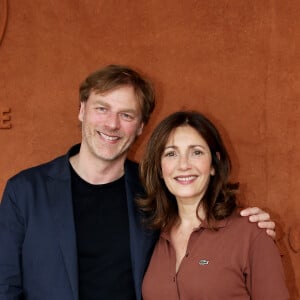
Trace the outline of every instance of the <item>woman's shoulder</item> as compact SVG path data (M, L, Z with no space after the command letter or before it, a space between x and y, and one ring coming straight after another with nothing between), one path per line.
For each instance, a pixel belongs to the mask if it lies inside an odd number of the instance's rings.
M237 209L227 218L227 223L225 227L229 230L234 232L237 234L241 234L245 236L249 236L253 238L261 234L266 234L264 229L259 228L257 222L250 222L248 217L246 216L242 216L240 215L240 211L241 210Z
M223 239L231 243L231 247L234 247L238 252L245 257L247 252L248 254L256 249L270 249L267 251L278 251L273 249L277 248L276 247L274 241L267 234L265 229L259 228L256 222L254 223L250 222L248 218L240 215L239 210L235 210L226 220L226 225L222 228L221 235Z

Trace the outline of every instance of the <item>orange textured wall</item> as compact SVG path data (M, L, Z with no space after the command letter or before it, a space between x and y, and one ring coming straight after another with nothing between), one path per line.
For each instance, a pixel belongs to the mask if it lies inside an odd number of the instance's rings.
M151 123L146 129L145 135L137 143L129 156L138 160L151 130L157 122L169 113L179 109L197 109L209 115L217 124L224 136L233 158L234 168L233 177L241 182L243 199L245 205L257 205L268 210L277 221L283 259L292 299L299 299L300 281L300 117L300 2L296 0L283 1L279 0L185 0L153 0L131 1L127 0L93 1L56 0L40 1L0 0L0 193L2 193L6 180L19 170L48 160L66 151L70 145L80 140L80 132L77 119L78 105L78 85L89 72L110 63L127 64L147 74L154 82L158 97L158 104Z

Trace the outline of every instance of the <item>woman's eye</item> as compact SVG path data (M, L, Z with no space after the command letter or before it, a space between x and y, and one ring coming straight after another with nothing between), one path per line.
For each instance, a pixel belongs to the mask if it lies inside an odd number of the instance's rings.
M203 154L203 151L199 150L195 150L194 153L194 155L199 156Z
M173 157L177 154L176 153L172 151L173 152L169 152L165 153L165 155L163 156L169 157Z

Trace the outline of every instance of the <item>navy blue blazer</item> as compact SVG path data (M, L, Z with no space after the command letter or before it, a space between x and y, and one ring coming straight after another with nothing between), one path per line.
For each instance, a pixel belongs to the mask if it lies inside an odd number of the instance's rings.
M9 180L5 188L0 208L0 300L14 300L18 299L41 300L78 300L78 280L76 240L71 191L71 178L68 158L78 152L80 145L76 145L65 155L57 158L50 162L21 172ZM125 176L130 236L130 245L133 275L137 299L141 300L141 287L143 276L150 258L157 237L157 233L145 230L140 223L140 215L134 203L135 196L143 192L138 177L138 165L128 159L125 163Z

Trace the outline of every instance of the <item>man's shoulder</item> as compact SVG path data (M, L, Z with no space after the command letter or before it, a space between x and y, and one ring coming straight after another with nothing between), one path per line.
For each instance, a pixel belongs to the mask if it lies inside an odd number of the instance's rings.
M54 158L49 161L45 162L39 164L22 170L13 176L9 179L9 182L13 182L21 180L26 180L26 179L30 180L34 178L35 177L51 176L51 174L59 173L61 174L66 167L68 160L69 154L69 153L58 156Z
M125 168L129 168L133 170L138 171L139 165L139 163L135 161L128 159L126 159L125 164Z
M125 172L126 176L131 176L138 177L139 175L139 164L136 162L132 160L128 159L126 159L125 164Z
M125 177L127 182L132 186L136 186L136 188L141 189L142 189L139 173L139 165L137 162L127 159L125 162Z

